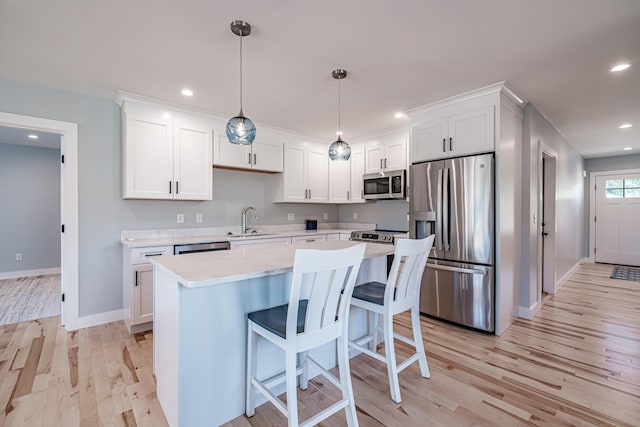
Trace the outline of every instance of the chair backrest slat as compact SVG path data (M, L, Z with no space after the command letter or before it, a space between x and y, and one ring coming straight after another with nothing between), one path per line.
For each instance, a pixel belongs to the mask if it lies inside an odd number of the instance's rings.
M435 236L431 235L426 238L417 240L411 239L401 239L397 241L394 259L388 278L385 294L385 304L389 303L401 305L405 306L415 301L415 294L419 292L423 274Z
M316 332L334 325L346 316L355 283L364 254L366 244L360 244L348 248L334 251L327 251L304 249L296 251L287 319L287 328L286 335L302 335L312 332ZM308 299L304 330L301 334L297 334L298 303L300 299Z

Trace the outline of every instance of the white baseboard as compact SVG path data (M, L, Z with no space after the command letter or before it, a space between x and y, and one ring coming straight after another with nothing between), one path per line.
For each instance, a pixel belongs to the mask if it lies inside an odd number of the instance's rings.
M119 309L108 312L100 313L92 315L87 316L83 316L77 319L73 324L69 325L65 325L65 330L70 331L101 325L122 320L123 320L125 316L125 312L123 309Z
M534 316L538 313L541 307L541 303L542 302L538 301L529 307L525 307L519 306L518 309L518 316L519 318L523 318L528 320L532 320Z
M564 284L569 278L578 268L582 263L587 262L588 262L588 258L582 258L557 281L555 288L555 292L557 293L557 292Z
M31 277L44 275L59 274L61 273L61 267L52 267L54 268L49 268L29 270L17 271L10 272L0 273L0 280L9 279L13 279L25 277Z

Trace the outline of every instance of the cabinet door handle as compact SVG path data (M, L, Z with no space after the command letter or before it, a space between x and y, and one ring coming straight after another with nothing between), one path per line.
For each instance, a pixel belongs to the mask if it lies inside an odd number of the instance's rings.
M450 137L449 140L449 150L452 151L452 137Z
M169 181L169 194L172 194L172 183L173 182Z
M385 157L384 162L384 167L386 170L387 166L387 160Z
M248 164L251 164L251 153L248 153Z
M135 281L134 286L137 287L138 285L138 281L139 273L137 270L135 273Z
M364 197L363 191L361 188L361 199L365 198Z
M176 195L179 194L179 183L180 182L176 181Z
M446 138L443 138L442 145L442 151L445 152L446 152Z
M309 190L305 189L305 201L308 197L308 191Z
M380 169L383 169L383 160L381 157L380 162Z
M257 164L257 154L253 154L253 163L254 165Z
M308 192L309 190L309 199L311 199L311 191L309 188Z
M145 257L151 257L164 255L161 253L151 253L149 254L145 254Z
M347 191L347 200L350 200L350 193L351 192Z

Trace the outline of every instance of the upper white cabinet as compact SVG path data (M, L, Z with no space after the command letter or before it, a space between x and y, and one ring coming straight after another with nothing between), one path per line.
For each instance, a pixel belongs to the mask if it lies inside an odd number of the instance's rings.
M217 137L214 142L214 156L213 165L220 166L261 171L272 172L283 172L283 142L274 138L258 136L254 142L250 145L237 145L229 142L226 135L222 134Z
M211 121L205 118L129 101L123 103L123 198L154 199L212 200L212 141L213 127Z
M474 99L448 103L440 108L432 108L422 113L418 113L412 116L411 142L410 161L415 162L493 151L495 146L495 112L496 104L495 97L489 95Z
M365 173L374 173L389 170L405 169L407 166L407 150L408 134L405 130L401 132L385 135L375 139L366 143L365 148Z
M351 199L351 161L329 160L329 203L348 203Z
M305 143L284 143L284 172L280 179L276 202L323 203L328 203L328 150L323 144Z
M365 172L365 149L363 145L353 145L350 160L351 183L350 201L352 203L365 203L364 195L363 176Z

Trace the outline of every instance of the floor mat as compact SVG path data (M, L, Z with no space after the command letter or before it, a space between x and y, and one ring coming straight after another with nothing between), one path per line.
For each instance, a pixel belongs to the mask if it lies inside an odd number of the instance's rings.
M640 281L640 268L625 267L617 266L613 268L613 269L610 277L616 279L635 281Z

